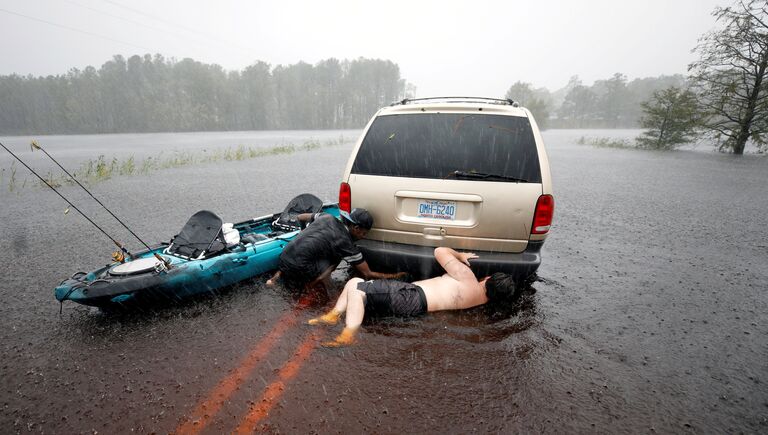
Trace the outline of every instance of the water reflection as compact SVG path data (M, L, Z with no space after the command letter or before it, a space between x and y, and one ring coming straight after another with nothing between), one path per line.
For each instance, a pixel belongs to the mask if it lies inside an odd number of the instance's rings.
M531 283L519 289L514 298L507 303L488 304L467 310L434 312L423 317L412 319L389 318L379 319L366 319L364 325L367 332L395 338L411 338L423 340L450 340L474 343L499 342L513 335L523 332L541 323L537 315L536 290Z
M220 317L236 316L247 312L252 315L254 310L259 311L260 316L266 313L273 313L288 309L291 298L263 285L263 279L242 283L179 301L158 300L127 304L108 310L71 304L75 309L65 309L60 324L70 337L92 338L99 337L108 340L128 331L138 331L162 327L170 329L177 323L192 323L200 321L211 321Z

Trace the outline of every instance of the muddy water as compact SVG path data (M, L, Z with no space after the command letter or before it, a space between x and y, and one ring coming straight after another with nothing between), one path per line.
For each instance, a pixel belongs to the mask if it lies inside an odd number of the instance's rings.
M582 132L545 132L553 172L557 205L555 226L545 246L540 278L515 306L437 314L411 321L389 320L366 325L357 347L331 351L314 346L317 341L334 335L340 328L314 329L300 325L331 303L320 299L304 305L279 289L266 289L262 279L235 287L220 296L160 310L108 316L73 304L66 304L60 317L52 286L73 272L106 263L112 248L74 213L63 214L64 204L52 193L39 190L0 193L0 298L0 407L0 425L5 433L163 433L183 429L215 434L245 426L271 432L467 433L472 432L765 432L768 428L768 296L765 291L768 280L768 160L758 156L730 157L700 150L669 153L590 148L573 144ZM168 240L195 211L206 207L233 221L279 210L292 195L307 191L333 201L351 145L300 153L157 172L144 177L116 178L94 186L94 192L142 236L151 241ZM83 209L106 223L109 216L89 205ZM129 236L111 223L105 226L127 241ZM68 186L64 193L84 201L85 196ZM602 132L629 136L636 132Z

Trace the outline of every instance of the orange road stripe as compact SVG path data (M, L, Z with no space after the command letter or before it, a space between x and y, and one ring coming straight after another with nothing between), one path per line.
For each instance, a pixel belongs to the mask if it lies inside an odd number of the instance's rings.
M251 406L248 414L233 433L240 434L252 434L256 429L257 423L266 417L277 402L285 389L285 384L296 375L303 364L315 348L317 337L315 334L310 334L301 344L293 356L280 370L278 374L278 379L267 387L260 399Z
M278 340L297 320L294 312L289 312L282 316L270 332L252 350L243 360L240 365L226 377L207 395L207 399L200 403L191 414L188 419L177 428L175 434L198 434L203 430L215 414L217 414L227 400L256 366L267 354Z

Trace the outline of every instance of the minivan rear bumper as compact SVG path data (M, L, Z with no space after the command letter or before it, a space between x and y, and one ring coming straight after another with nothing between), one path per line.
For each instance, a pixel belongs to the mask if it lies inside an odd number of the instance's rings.
M363 239L356 242L372 270L389 272L400 271L408 271L414 279L424 279L445 273L434 257L434 247L411 245ZM479 251L471 251L477 254L479 258L470 260L471 267L476 276L481 277L487 276L497 272L503 272L513 276L515 280L523 280L535 273L541 262L540 251L544 241L529 241L527 248L523 252L515 253Z

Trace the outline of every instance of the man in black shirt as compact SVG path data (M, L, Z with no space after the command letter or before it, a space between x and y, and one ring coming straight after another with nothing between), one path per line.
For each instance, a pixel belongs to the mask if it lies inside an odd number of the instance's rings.
M356 268L364 279L395 279L404 277L404 273L391 274L372 271L354 241L365 237L373 224L373 218L367 210L358 207L350 213L341 210L341 221L329 214L323 213L298 215L298 219L303 222L308 222L306 229L302 230L284 249L280 255L278 272L266 283L273 286L281 276L292 286L300 288L313 288L319 285L328 286L331 274L342 259Z

